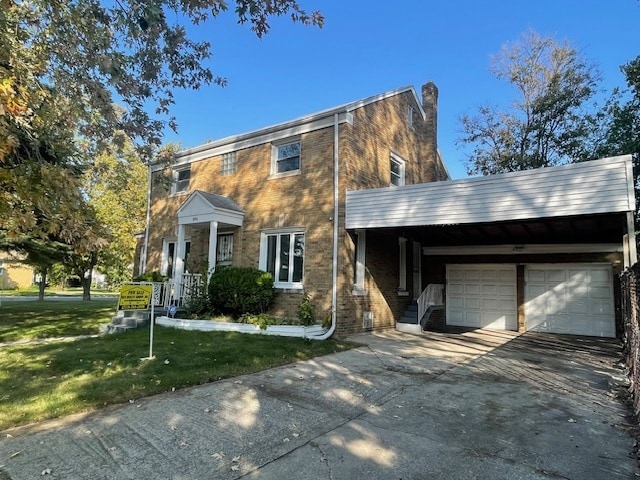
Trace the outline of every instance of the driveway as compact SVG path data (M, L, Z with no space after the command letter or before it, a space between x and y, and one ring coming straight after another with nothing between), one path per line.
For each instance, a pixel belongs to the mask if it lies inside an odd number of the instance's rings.
M161 479L184 480L209 479L484 479L632 479L637 471L632 438L627 431L628 411L614 393L616 382L623 382L623 372L615 366L621 351L616 341L529 333L476 331L456 334L433 333L422 337L392 332L351 337L366 346L348 351L186 390L175 391L94 413L2 432L0 440L0 479L22 480L39 478L80 479Z

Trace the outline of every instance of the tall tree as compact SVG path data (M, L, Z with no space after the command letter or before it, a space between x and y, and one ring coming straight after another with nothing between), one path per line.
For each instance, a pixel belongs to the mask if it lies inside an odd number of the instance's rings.
M161 142L161 134L166 125L176 128L175 119L169 114L176 88L196 88L209 83L226 84L224 77L214 74L206 62L211 53L211 45L189 37L188 26L210 21L229 8L224 0L0 0L0 229L17 236L39 225L43 228L35 234L44 237L53 230L64 230L65 222L53 215L58 206L50 207L46 194L53 188L65 188L65 170L83 167L114 138L114 132L122 131L136 146L146 162ZM268 33L270 17L289 14L295 22L321 26L324 20L319 12L308 13L299 6L296 0L236 0L233 4L238 22L248 24L259 37ZM33 214L39 209L49 221L44 222ZM117 102L124 106L124 111L115 106Z
M600 76L595 66L590 63L568 42L559 43L552 38L544 37L533 31L528 31L518 42L504 45L500 53L492 57L490 67L496 78L509 82L517 94L509 108L487 105L481 106L476 114L461 116L462 135L457 143L473 148L467 159L467 169L470 174L491 174L549 166L569 162L580 150L583 139L587 138L592 127L592 117L585 114L584 105L594 95Z
M602 115L605 120L604 134L596 148L596 156L603 156L633 154L637 167L640 159L640 55L621 67L627 84L627 89L616 89L605 106Z
M110 282L115 283L131 280L133 259L136 245L134 233L143 230L145 226L148 172L146 167L140 160L129 142L125 142L124 148L118 148L114 145L112 149L99 155L85 174L84 188L88 201L95 211L97 221L107 229L110 238L109 245L100 252L97 265L102 272L107 274Z

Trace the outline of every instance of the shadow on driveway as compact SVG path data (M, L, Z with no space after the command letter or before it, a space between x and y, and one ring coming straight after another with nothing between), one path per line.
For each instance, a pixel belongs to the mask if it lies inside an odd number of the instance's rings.
M617 341L528 333L472 331L454 334L436 333L420 336L392 332L354 336L350 339L364 344L360 348L202 386L146 398L129 405L3 432L0 442L0 468L14 480L34 478L49 470L50 478L79 479L278 479L632 479L637 471L632 439L627 432L628 410L611 388L624 374L617 366L621 347Z

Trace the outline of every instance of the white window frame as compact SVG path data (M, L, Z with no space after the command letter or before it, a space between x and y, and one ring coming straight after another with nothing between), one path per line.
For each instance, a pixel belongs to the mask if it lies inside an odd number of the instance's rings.
M366 294L365 282L366 272L366 230L360 229L355 229L355 247L354 270L354 282L352 294L357 296Z
M183 167L175 168L172 173L173 179L171 190L171 194L174 195L186 194L190 192L191 178L191 166L190 164ZM180 182L179 177L180 173L185 171L189 171L189 180L185 188L178 188L179 182ZM181 181L184 182L184 180Z
M237 164L236 151L231 151L233 152L228 152L222 155L221 162L221 168L220 172L221 176L228 176L237 173Z
M302 156L302 148L300 139L289 139L285 141L272 144L271 173L271 177L281 177L300 174L301 170ZM278 171L279 162L287 159L279 159L279 155L280 149L293 144L298 144L298 168L281 172ZM286 157L290 159L294 157Z
M391 152L390 155L389 172L390 170L390 186L401 186L405 185L405 162L403 158L398 155ZM394 173L392 168L391 168L393 164L399 165L398 166L399 173L397 174ZM394 183L393 178L397 178L398 183Z
M160 271L161 275L166 276L168 275L169 261L169 245L172 244L174 245L174 256L177 255L178 248L177 247L177 237L165 237L162 242L162 248L161 267ZM185 237L184 244L185 242L185 248L182 250L186 252L186 244L191 244L191 240L190 237ZM175 271L175 257L172 266L172 274L170 278L173 278ZM185 270L184 273L188 273L187 268L186 261L184 266Z
M233 232L222 232L217 235L216 250L216 266L231 266L233 263L233 249L234 237Z
M305 274L305 259L306 253L303 249L301 281L293 281L294 267L293 260L295 257L294 251L295 243L294 239L296 235L302 235L306 243L306 234L303 228L297 228L272 229L261 231L259 269L267 272L268 254L268 243L269 237L276 236L276 242L273 277L274 275L274 286L277 288L286 289L303 290ZM288 234L290 240L289 249L289 262L288 269L289 273L287 281L279 281L279 274L281 265L279 251L280 253L281 237Z
M399 237L399 270L398 293L399 296L408 296L409 294L407 287L407 239L403 237Z

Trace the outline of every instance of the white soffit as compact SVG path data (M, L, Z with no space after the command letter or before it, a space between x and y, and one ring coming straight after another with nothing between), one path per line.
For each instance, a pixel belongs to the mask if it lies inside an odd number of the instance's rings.
M592 161L489 176L376 189L347 192L346 229L410 226L469 224L620 212L632 212L635 208L631 154Z

